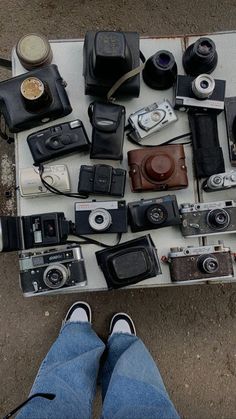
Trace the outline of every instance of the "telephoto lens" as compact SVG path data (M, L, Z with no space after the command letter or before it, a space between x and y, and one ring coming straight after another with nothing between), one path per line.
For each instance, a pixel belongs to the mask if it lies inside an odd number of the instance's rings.
M160 50L148 59L145 65L143 72L143 78L145 83L150 87L157 90L164 90L169 88L173 86L175 82L177 75L177 66L174 57L172 53L166 50Z
M209 38L200 38L194 43L189 46L184 53L183 58L183 66L186 73L191 76L197 76L203 73L211 74L216 67L218 60L218 55L216 49L215 43Z

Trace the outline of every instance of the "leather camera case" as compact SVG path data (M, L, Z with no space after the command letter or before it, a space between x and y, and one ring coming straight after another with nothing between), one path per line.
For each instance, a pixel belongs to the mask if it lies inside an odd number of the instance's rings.
M63 80L59 73L58 69L56 65L49 65L20 75L11 79L6 80L0 83L0 108L10 132L15 133L41 125L46 122L65 116L71 113L72 109L66 92ZM21 93L21 85L23 81L30 77L35 77L42 81L47 87L53 99L50 104L37 111L30 111L26 109L24 99Z
M90 121L93 127L92 136L92 143L90 155L90 159L101 159L122 160L123 156L124 129L125 123L125 109L123 106L106 103L95 102L90 105L89 110Z
M85 94L96 96L105 97L110 89L118 79L129 71L139 66L140 62L139 49L139 34L136 32L99 31L98 31L88 31L85 36L83 52L83 73L85 81ZM140 76L139 74L127 80L120 86L116 93L117 96L121 96L138 97L140 89Z
M170 190L186 188L188 186L187 169L185 163L185 154L183 145L179 144L175 145L159 146L147 149L136 149L128 152L128 162L130 169L129 174L131 179L132 189L135 192L151 190Z

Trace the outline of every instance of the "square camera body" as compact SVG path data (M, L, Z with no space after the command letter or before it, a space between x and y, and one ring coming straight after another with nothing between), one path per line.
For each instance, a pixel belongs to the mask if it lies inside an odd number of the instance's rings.
M20 273L20 281L23 294L27 297L41 295L47 295L68 292L76 292L81 286L85 286L87 281L84 260L80 246L66 246L59 248L47 250L43 252L37 252L31 253L27 252L23 252L19 255Z
M76 234L81 235L87 234L114 233L122 233L127 232L127 211L126 202L123 200L119 201L101 201L83 202L79 202L75 203L75 228Z
M202 280L208 280L216 278L221 279L225 279L233 277L234 275L232 259L230 248L226 247L222 244L214 245L194 247L194 246L183 248L171 248L169 255L168 255L171 279L174 282L180 282Z
M236 97L227 97L229 98L225 98L225 115L226 121L227 133L229 152L230 161L232 166L236 166Z
M88 31L85 36L83 54L83 73L85 81L85 94L96 96L105 97L110 89L121 76L139 66L140 62L139 49L139 35L135 32L97 31ZM127 80L120 86L116 93L120 96L138 97L140 89L140 76L139 74Z
M132 232L142 231L146 230L155 229L168 226L177 225L181 224L177 201L175 195L168 195L163 197L150 199L141 199L140 201L132 202L128 204L128 217Z
M70 122L50 127L31 134L27 137L27 141L34 160L35 164L39 164L59 157L74 152L88 151L90 148L90 143L82 121L78 120L75 120Z
M126 176L126 171L123 169L116 169L111 166L102 164L92 166L86 165L81 165L79 178L78 191L81 194L89 195L91 194L116 196L119 197L123 197L124 195Z
M180 212L182 221L181 228L182 234L187 237L199 237L207 235L221 234L230 233L236 233L236 206L235 201L229 200L227 201L222 201L207 203L187 204L181 204L180 208Z

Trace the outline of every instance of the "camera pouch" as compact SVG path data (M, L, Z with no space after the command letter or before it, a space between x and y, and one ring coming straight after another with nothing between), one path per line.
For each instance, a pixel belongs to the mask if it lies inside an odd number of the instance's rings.
M219 144L218 132L217 125L217 116L215 113L205 112L190 112L188 113L190 127L192 134L193 158L194 156L195 171L197 178L208 177L215 174L224 172L225 168L223 154L222 149Z
M88 114L89 112L90 121L93 127L92 134L92 143L90 155L90 159L101 159L122 160L123 156L124 129L125 123L125 108L122 106L109 103L93 102L89 107Z
M146 235L110 248L96 252L96 256L98 264L102 270L106 280L109 289L118 288L133 284L154 276L161 274L160 264L155 247L150 235Z

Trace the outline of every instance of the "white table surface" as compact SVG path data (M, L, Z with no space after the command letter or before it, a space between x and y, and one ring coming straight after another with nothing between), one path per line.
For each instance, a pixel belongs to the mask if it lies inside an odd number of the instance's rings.
M57 65L60 73L67 83L67 91L73 110L70 115L39 127L19 133L15 137L16 171L16 179L18 183L19 169L33 166L33 160L26 139L29 134L45 127L79 118L83 122L90 139L91 137L91 127L87 113L88 104L95 98L84 95L84 82L82 74L83 54L83 40L57 40L51 42L53 54L53 63ZM236 78L232 63L232 57L236 57L236 33L232 32L208 35L215 41L218 54L218 64L212 76L216 78L226 79L226 96L236 96ZM56 196L33 198L23 198L18 193L17 202L18 215L27 215L48 212L63 211L68 219L74 221L74 204L78 199ZM187 189L176 191L132 193L128 173L125 196L126 202L134 201L144 198L158 197L168 194L175 194L179 203L198 202L197 183L193 176L192 155L191 145L186 145L185 150L188 173L189 185ZM179 74L184 74L182 63L182 57L185 44L194 42L199 36L185 38L185 43L183 37L167 38L142 38L140 44L141 50L147 58L160 49L166 49L173 53L177 63ZM202 243L201 239L195 238L184 239L179 228L175 226L149 231L156 246L159 257L167 255L170 247L177 246L198 245ZM97 264L94 253L102 249L93 245L87 245L82 247L88 279L88 284L81 291L107 290L106 283L102 273ZM139 98L116 102L126 106L126 116L142 107L155 102L161 103L165 97L173 104L173 89L162 91L155 91L145 85L141 79L141 86ZM97 164L105 161L101 160L89 160L89 154L80 153L63 157L47 164L66 164L69 171L73 191L77 191L79 168L81 164ZM171 138L189 131L187 114L177 111L178 121L143 142L149 144L157 144ZM171 282L168 265L161 263L162 274L131 286L132 288L164 286L171 286L176 285ZM229 159L224 113L220 113L218 120L219 136L224 155L226 170L232 169ZM210 193L201 193L200 200L206 202L229 199L234 199L236 195L236 188L225 191ZM214 244L223 239L225 244L235 250L235 234L209 236L206 242ZM106 161L114 167L122 167L128 171L127 156L127 151L137 148L125 139L124 144L124 157L122 164L114 161ZM13 49L13 76L26 72L19 62ZM109 234L91 235L91 237L110 244L114 243L116 237ZM131 233L129 229L128 233L123 234L122 242L147 234L148 232ZM110 199L114 201L114 197L91 196L88 200L96 199L100 201ZM197 282L190 281L183 285L190 285ZM203 284L208 281L197 281ZM236 279L229 279L230 283ZM211 282L220 282L216 279Z

